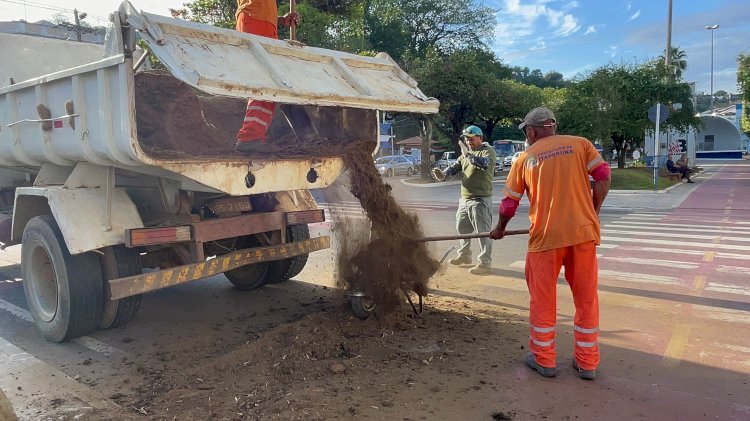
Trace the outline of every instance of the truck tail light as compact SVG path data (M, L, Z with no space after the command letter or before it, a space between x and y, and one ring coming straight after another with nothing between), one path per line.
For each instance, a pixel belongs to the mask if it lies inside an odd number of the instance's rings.
M307 224L321 222L325 222L325 214L323 209L317 209L313 210L301 211L290 212L286 213L286 221L287 225L294 225Z
M189 241L191 240L191 226L176 226L174 227L144 228L138 229L131 229L126 231L126 247L133 247Z

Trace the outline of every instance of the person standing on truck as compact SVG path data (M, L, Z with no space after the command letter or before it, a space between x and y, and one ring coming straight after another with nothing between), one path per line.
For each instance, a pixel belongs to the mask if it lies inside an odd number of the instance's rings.
M287 27L299 25L300 17L297 12L292 12L282 16L278 16L277 4L275 0L237 0L236 23L236 30L243 32L278 39L278 24ZM236 150L244 153L265 152L273 152L276 148L266 142L266 134L275 114L275 103L267 101L249 99L244 119L242 126L237 135Z
M454 164L450 165L444 171L437 168L433 169L434 176L440 181L445 181L454 175L461 173L461 196L457 213L457 229L460 234L482 233L490 231L492 224L492 197L493 187L492 183L496 158L496 153L493 147L484 141L483 132L479 127L473 125L467 127L463 132L459 141L462 153ZM491 273L491 264L492 240L488 238L480 238L480 253L478 257L478 264L471 268L469 272L476 275L485 275ZM471 249L471 240L460 240L460 246L457 252L457 257L448 261L454 265L472 264Z
M526 356L524 363L544 377L554 377L556 373L555 333L557 280L562 266L565 266L565 277L571 289L575 305L574 328L575 351L572 363L582 379L594 380L600 360L598 344L599 316L597 287L598 277L596 247L600 242L600 223L598 214L610 187L611 179L610 168L588 139L581 137L556 135L556 118L550 109L541 106L530 111L518 127L524 131L530 146L513 165L507 179L504 198L499 209L500 219L490 235L492 239L503 239L507 224L514 215L524 192L529 198L530 235L526 262L526 280L530 295L530 352ZM593 195L588 175L593 177Z

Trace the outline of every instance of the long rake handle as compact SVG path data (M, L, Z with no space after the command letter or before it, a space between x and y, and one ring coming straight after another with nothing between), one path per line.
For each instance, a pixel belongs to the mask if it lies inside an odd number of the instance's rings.
M485 233L464 234L458 235L442 236L438 236L417 238L416 241L419 242L444 241L450 240L467 239L484 238L490 236L490 232L483 232ZM505 234L506 236L513 235L517 235L528 234L530 230L506 230Z

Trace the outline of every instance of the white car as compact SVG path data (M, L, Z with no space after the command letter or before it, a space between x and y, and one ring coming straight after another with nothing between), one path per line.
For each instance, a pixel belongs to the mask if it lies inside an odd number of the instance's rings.
M517 160L521 155L524 152L517 152L513 154L513 155L505 157L503 162L505 167L506 166L510 166L517 161Z
M391 177L400 174L405 174L410 176L415 173L415 168L412 162L403 156L386 156L376 159L374 163L379 173L387 177Z

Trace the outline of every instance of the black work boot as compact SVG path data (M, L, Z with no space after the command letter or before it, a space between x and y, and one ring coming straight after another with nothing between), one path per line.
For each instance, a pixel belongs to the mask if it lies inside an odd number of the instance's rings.
M533 353L529 352L526 356L524 360L525 365L530 368L536 371L543 377L547 378L551 378L556 376L556 367L545 367L538 364Z
M594 380L596 377L596 369L592 370L586 370L582 369L578 366L577 362L574 357L572 361L572 363L573 367L578 371L579 375L580 378L586 380Z

